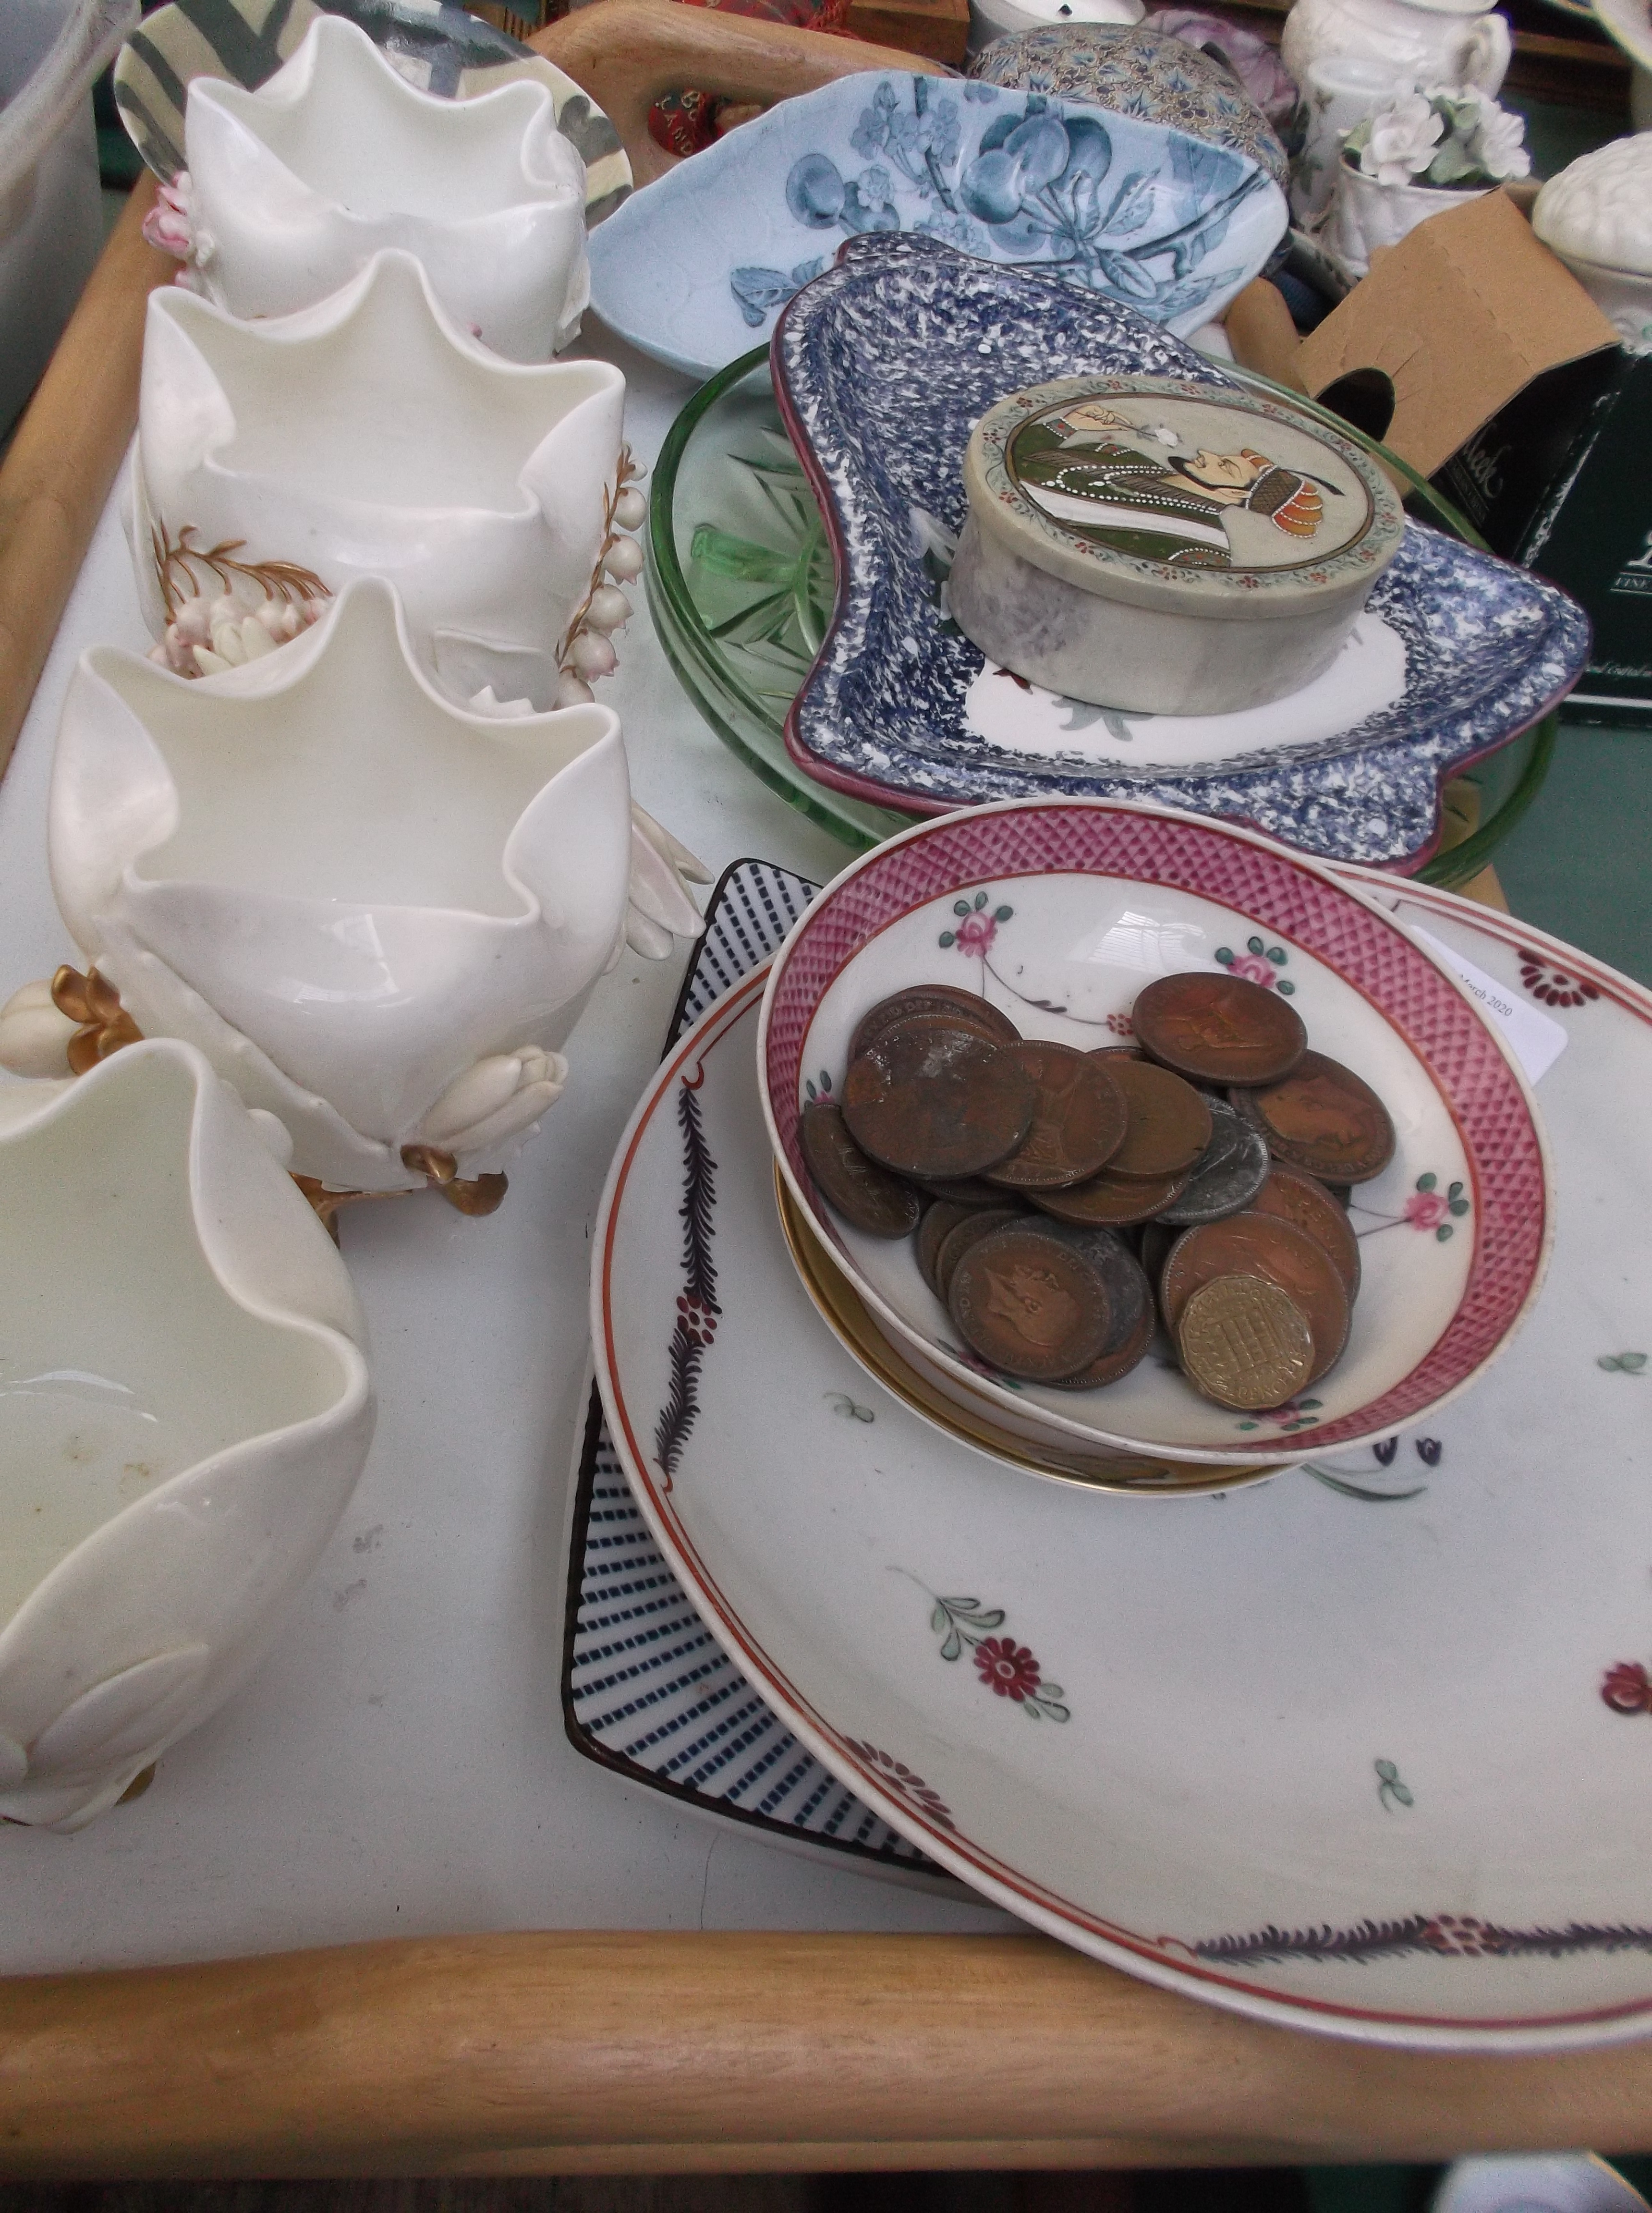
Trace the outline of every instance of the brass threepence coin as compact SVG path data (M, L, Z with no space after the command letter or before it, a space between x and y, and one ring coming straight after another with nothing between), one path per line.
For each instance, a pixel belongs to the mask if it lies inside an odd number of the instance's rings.
M978 1355L1002 1372L1024 1380L1053 1382L1076 1373L1097 1359L1110 1332L1111 1315L1106 1292L1093 1265L1040 1228L1012 1223L984 1238L962 1257L952 1277L948 1304L954 1325Z
M1113 1318L1107 1338L1094 1363L1069 1377L1060 1379L1058 1388L1076 1390L1106 1387L1131 1372L1144 1357L1152 1339L1157 1319L1154 1296L1146 1275L1121 1238L1111 1230L1080 1230L1051 1223L1048 1229L1068 1238L1095 1268L1106 1290Z
M1202 1083L1249 1086L1277 1082L1294 1070L1307 1047L1307 1033L1300 1015L1278 992L1230 973L1184 973L1156 978L1139 993L1131 1010L1135 1031L1149 1054L1182 1076Z
M1212 1117L1204 1096L1180 1076L1149 1061L1118 1058L1112 1062L1112 1073L1124 1093L1130 1117L1124 1139L1106 1166L1110 1175L1156 1180L1191 1172L1208 1145L1212 1133Z
M1204 1396L1236 1411L1261 1411L1287 1402L1312 1378L1312 1343L1308 1323L1286 1292L1270 1282L1244 1274L1218 1276L1188 1298L1176 1337L1184 1371Z
M909 1016L882 1036L848 1066L842 1105L849 1131L865 1153L902 1175L938 1178L975 1175L1016 1150L1031 1127L1037 1096L1033 1079L1000 1047L940 1015Z
M1028 1072L1037 1087L1037 1104L1032 1127L1019 1150L984 1174L987 1182L1014 1190L1028 1191L1064 1187L1084 1180L1099 1171L1123 1142L1129 1114L1123 1090L1105 1063L1053 1041L1028 1041L1005 1047L1006 1054Z
M1193 1293L1221 1275L1257 1276L1284 1290L1305 1316L1313 1340L1312 1378L1324 1375L1344 1350L1349 1330L1350 1306L1341 1277L1326 1250L1291 1222L1252 1211L1186 1230L1172 1250L1161 1276L1161 1294L1166 1321L1173 1337L1179 1333L1184 1309Z
M1268 1177L1271 1163L1265 1141L1226 1100L1205 1094L1213 1121L1212 1137L1180 1197L1163 1210L1161 1218L1172 1226L1183 1227L1214 1221L1249 1207Z
M1026 1195L1039 1210L1059 1221L1082 1227L1122 1228L1149 1220L1185 1190L1190 1179L1187 1172L1152 1180L1115 1174L1111 1165L1084 1183L1059 1190L1028 1192Z
M840 1107L815 1100L805 1106L801 1123L801 1144L813 1179L828 1204L855 1228L874 1237L893 1240L906 1236L917 1226L922 1200L911 1187L866 1155L846 1128Z
M1275 1162L1267 1179L1251 1204L1252 1210L1289 1221L1323 1247L1336 1266L1351 1304L1358 1292L1362 1271L1359 1246L1344 1207L1321 1182L1301 1171Z
M954 1274L965 1254L984 1236L1019 1221L1027 1220L1023 1210L1007 1203L992 1209L970 1210L963 1221L955 1224L939 1248L935 1264L935 1289L944 1304L948 1301Z
M851 1041L849 1057L852 1061L891 1026L914 1014L951 1014L1006 1042L1017 1042L1021 1034L1009 1018L978 995L954 986L933 985L908 987L879 1002L861 1018Z
M1381 1174L1392 1159L1395 1147L1394 1127L1380 1098L1361 1078L1340 1064L1312 1051L1306 1052L1291 1075L1276 1085L1232 1093L1234 1106L1263 1132L1274 1158L1328 1182L1350 1184L1366 1181Z

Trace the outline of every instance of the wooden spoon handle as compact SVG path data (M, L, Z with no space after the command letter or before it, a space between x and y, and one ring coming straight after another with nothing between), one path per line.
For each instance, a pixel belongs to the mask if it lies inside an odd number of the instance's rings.
M534 35L530 46L567 72L603 108L619 131L639 186L666 173L677 161L655 141L648 127L649 110L660 95L691 86L738 102L766 105L858 72L893 70L944 76L942 66L919 56L850 39L799 29L672 0L595 0Z

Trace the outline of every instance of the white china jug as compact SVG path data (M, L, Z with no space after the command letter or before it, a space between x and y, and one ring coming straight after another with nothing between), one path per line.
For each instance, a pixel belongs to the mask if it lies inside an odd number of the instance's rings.
M1511 34L1501 14L1484 12L1475 0L1295 0L1284 27L1281 49L1285 65L1306 92L1314 64L1322 60L1357 58L1387 72L1392 83L1473 85L1492 97L1501 88L1511 56Z

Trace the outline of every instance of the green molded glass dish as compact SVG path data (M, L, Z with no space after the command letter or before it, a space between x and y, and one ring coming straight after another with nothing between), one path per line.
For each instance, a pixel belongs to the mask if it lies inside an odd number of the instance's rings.
M813 781L784 747L783 720L819 650L831 618L835 590L832 557L816 502L782 425L770 378L767 349L759 347L721 371L693 394L668 433L655 470L648 539L647 591L658 636L677 677L710 727L756 774L799 810L858 850L911 826L917 816L860 802ZM1447 785L1445 842L1417 873L1425 881L1453 887L1475 875L1539 792L1556 742L1558 719L1552 715ZM1282 397L1359 443L1408 484L1408 510L1464 542L1484 545L1469 523L1405 462L1315 405L1251 373L1224 364L1247 387Z

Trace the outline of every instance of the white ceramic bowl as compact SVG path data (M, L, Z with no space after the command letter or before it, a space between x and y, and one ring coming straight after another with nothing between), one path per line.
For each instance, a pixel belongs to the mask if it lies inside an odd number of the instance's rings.
M955 814L905 834L852 865L820 894L776 959L764 1000L759 1078L772 1149L791 1193L885 1331L966 1409L992 1401L1064 1444L1203 1465L1277 1464L1383 1439L1467 1389L1504 1346L1535 1299L1547 1257L1552 1216L1545 1146L1524 1077L1471 999L1381 909L1303 858L1253 834L1192 817L1112 803L1008 804ZM1173 1369L1150 1360L1110 1389L1079 1393L997 1381L968 1355L918 1272L911 1247L859 1236L820 1202L802 1158L797 1126L808 1098L838 1094L855 1023L881 997L917 982L945 982L981 991L1028 1035L1092 1047L1127 1038L1135 995L1156 975L1225 967L1289 992L1315 1048L1348 1064L1375 1087L1394 1119L1399 1143L1390 1168L1355 1192L1364 1276L1346 1351L1308 1398L1270 1415L1238 1415L1203 1400Z
M313 1566L351 1495L371 1441L374 1411L359 1308L338 1253L229 1088L189 1046L155 1040L126 1046L77 1081L0 1086L0 1817L74 1829L113 1804L142 1770L234 1692L265 1648L285 1601Z
M292 1168L340 1190L418 1189L424 1180L402 1149L435 1145L454 1153L467 1179L503 1169L553 1102L567 1074L559 1052L625 930L633 838L625 751L616 716L594 704L539 715L490 716L450 704L415 661L403 610L390 584L370 576L352 582L317 624L277 650L209 679L186 680L117 648L93 648L73 671L62 712L49 802L49 854L58 906L78 946L116 990L143 1035L179 1037L199 1048L250 1105L278 1117L293 1139Z

